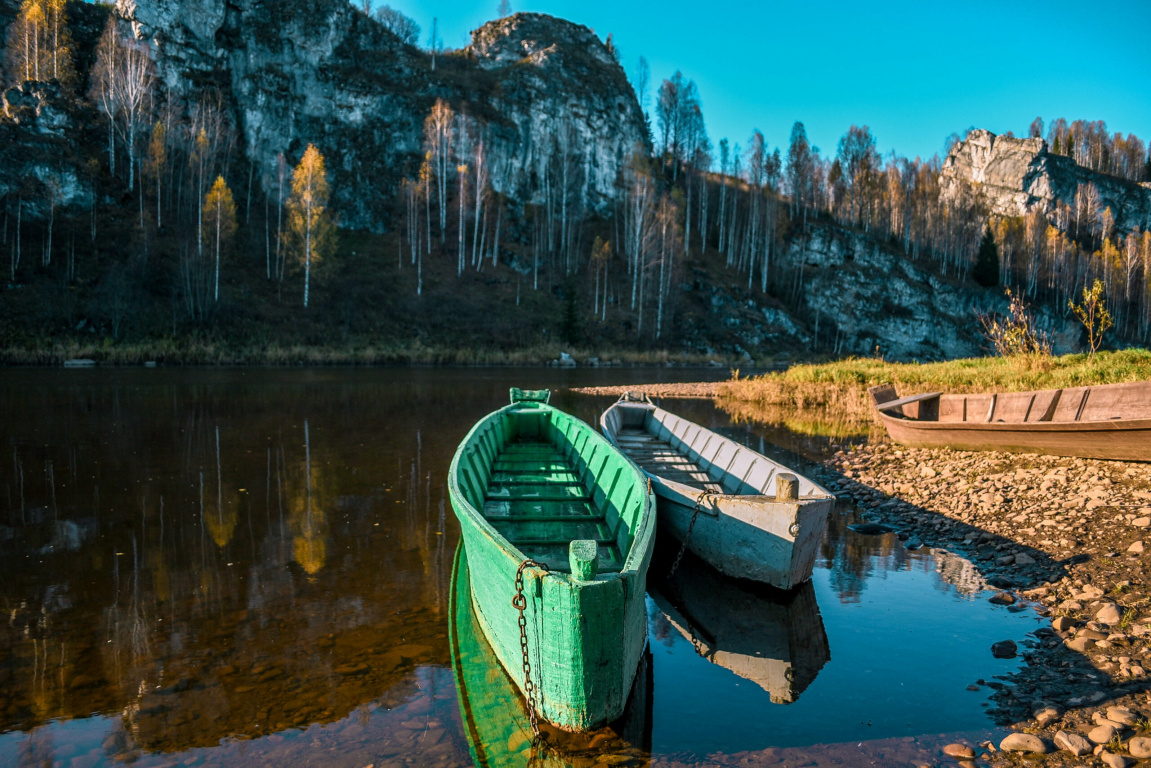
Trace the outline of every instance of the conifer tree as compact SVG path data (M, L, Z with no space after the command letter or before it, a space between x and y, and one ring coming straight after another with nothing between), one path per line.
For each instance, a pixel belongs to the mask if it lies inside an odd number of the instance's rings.
M993 287L999 284L1000 267L998 249L990 227L984 230L977 255L975 264L971 275L979 285L986 287Z

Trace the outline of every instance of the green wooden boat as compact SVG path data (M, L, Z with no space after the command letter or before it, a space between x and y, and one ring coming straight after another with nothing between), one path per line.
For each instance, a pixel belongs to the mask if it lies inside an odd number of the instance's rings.
M621 716L646 642L645 587L654 539L655 503L642 472L587 424L547 404L548 391L525 392L512 389L512 403L482 418L459 445L449 471L449 493L468 553L475 616L500 663L541 718L566 731L586 731ZM526 671L521 646L520 612L512 602L517 596L517 573L522 573L523 641L527 655Z
M650 764L653 693L650 650L641 659L624 717L613 726L586 733L570 734L545 730L548 738L542 744L536 742L524 700L516 686L501 666L476 619L471 600L471 583L465 548L461 540L454 559L449 606L449 637L452 663L462 724L473 762L477 768L564 768L588 765L609 756L619 762L639 766Z

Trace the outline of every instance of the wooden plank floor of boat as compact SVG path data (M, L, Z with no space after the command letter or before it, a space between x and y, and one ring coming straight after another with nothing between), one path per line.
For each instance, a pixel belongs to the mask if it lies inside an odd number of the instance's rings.
M617 431L617 441L621 449L643 469L651 474L701 490L723 493L724 489L710 478L706 472L697 464L674 448L670 443L651 434L645 430L634 428L624 428Z
M600 572L618 572L622 568L623 558L604 512L598 509L585 484L570 462L549 442L515 442L506 445L496 458L485 495L484 514L493 527L528 558L546 563L552 571L569 572L568 549L571 540L588 539L598 541Z

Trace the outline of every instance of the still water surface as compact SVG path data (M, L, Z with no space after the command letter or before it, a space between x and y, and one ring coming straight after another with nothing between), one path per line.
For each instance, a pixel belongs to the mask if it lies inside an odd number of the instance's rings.
M0 384L0 587L0 765L91 766L135 761L137 765L470 765L477 756L494 764L523 765L528 754L509 725L498 744L476 744L523 715L518 702L460 684L470 678L498 687L506 682L498 668L487 668L481 639L462 647L469 616L452 602L458 528L446 497L445 474L457 443L479 417L506 402L508 386L557 388L553 403L592 423L611 400L563 392L569 386L699 378L720 373L653 369L596 371L395 369L351 370L6 370ZM661 578L672 544L661 542L652 571L648 604L650 650L625 723L568 745L570 757L549 756L542 764L592 764L609 753L616 764L667 764L908 762L953 739L998 735L986 713L988 689L965 690L974 680L1009 673L1019 662L991 658L990 644L1010 637L1021 643L1036 619L988 604L970 565L948 554L906 550L894 535L864 537L846 529L856 513L843 506L833 514L811 587L785 598L721 579L689 559L671 584ZM736 424L707 401L665 401L671 409L804 469L818 444L775 430Z

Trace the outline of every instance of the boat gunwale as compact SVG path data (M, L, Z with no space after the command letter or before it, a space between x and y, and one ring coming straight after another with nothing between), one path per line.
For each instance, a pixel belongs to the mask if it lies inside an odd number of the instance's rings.
M975 422L924 420L914 418L893 416L876 409L877 416L885 423L889 421L902 427L927 431L952 430L964 431L1009 432L1067 432L1071 433L1094 432L1121 432L1147 430L1151 431L1151 418L1131 419L1118 418L1105 420L1042 422Z
M738 499L746 501L760 501L774 503L807 503L835 499L835 495L807 476L749 447L699 424L677 416L694 425L704 432L739 450L747 451L777 468L774 477L780 472L791 473L801 477L812 485L816 492L790 501L779 501L776 497L761 493L754 494L732 493L708 493L709 497L718 501L726 499ZM606 421L608 414L621 405L651 409L653 420L661 413L665 416L676 416L652 403L628 402L620 400L605 409L600 417L600 428L607 440L621 452L635 466L652 479L653 485L662 490L670 490L692 500L700 496L701 490L650 471L640 466L617 442L615 432L609 428ZM732 474L726 470L722 470L722 476L713 483L723 486L723 480ZM690 458L685 451L669 442L673 450L683 456ZM718 516L718 505L714 512L701 507L704 513ZM660 424L665 424L661 417Z
M606 447L623 455L633 472L633 480L641 492L641 509L635 530L631 532L631 543L618 571L597 574L596 581L629 578L640 570L655 529L655 508L654 495L646 490L646 477L638 466L621 450L584 421L549 404L514 402L491 412L476 422L458 445L449 467L448 478L449 496L458 501L459 508L472 519L488 540L510 561L521 563L529 558L492 525L488 518L467 499L459 478L461 458L473 436L490 422L513 410L543 411L568 417L581 429L587 431L593 440L599 441ZM530 570L538 572L541 578L553 578L580 583L568 573L531 567ZM621 518L625 510L619 510Z
M873 392L886 385L879 384L868 388L867 394L875 414L884 424L888 422L923 430L957 429L965 431L1082 432L1095 432L1151 430L1151 416L1143 416L1136 418L1115 417L1107 419L1092 419L1049 421L941 421L893 414L883 409L884 403L877 403ZM1151 381L1138 381L1033 390L998 392L949 392L931 393L941 402L946 398L989 397L1007 396L1022 398L1030 395L1034 397L1073 389L1094 392L1114 387L1123 387L1144 384L1151 393ZM890 385L898 398L898 392L893 381Z

